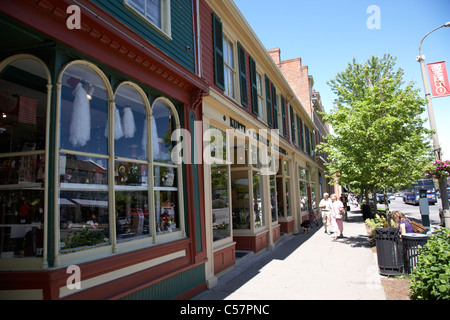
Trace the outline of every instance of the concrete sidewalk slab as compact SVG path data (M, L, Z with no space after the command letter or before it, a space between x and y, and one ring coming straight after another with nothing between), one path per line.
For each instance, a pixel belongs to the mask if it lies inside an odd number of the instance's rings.
M344 238L334 239L333 235L327 235L322 226L313 228L309 234L300 234L281 240L272 251L267 251L258 255L251 257L242 263L238 261L234 269L219 279L217 286L198 295L192 300L386 300L375 257L370 247L366 230L361 214L357 212L349 212L347 221L344 222Z

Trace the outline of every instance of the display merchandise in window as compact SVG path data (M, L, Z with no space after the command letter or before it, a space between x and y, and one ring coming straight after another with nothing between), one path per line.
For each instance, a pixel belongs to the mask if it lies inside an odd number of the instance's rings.
M230 211L229 182L228 165L223 165L211 164L211 190L213 231L213 240L215 241L230 237L231 233L230 228Z
M47 73L43 64L36 59L18 57L0 71L0 146L0 258L23 258L42 257L44 248L44 220L45 198L44 192L45 174L45 146L47 107L48 85Z

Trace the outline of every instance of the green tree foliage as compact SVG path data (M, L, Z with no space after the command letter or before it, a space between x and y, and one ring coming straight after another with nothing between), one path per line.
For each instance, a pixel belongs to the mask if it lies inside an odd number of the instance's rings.
M425 101L411 83L405 84L403 80L404 71L400 68L395 69L396 58L386 53L382 58L373 56L362 65L354 59L343 72L338 73L336 77L328 82L332 90L337 96L333 110L324 116L325 121L329 122L334 132L326 137L326 142L318 145L317 149L329 154L331 160L327 165L329 177L339 177L340 184L363 190L384 190L413 182L422 176L424 167L429 162L432 155L429 140L431 132L422 126L425 120L420 117L424 111Z

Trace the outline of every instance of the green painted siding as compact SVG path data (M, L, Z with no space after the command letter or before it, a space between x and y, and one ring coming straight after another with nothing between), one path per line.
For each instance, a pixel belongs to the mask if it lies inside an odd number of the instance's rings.
M204 265L200 265L200 266L193 268L162 281L125 297L121 300L170 300L179 296L185 292L199 285L205 281L205 272Z
M139 34L151 43L187 68L191 71L195 73L195 57L192 15L192 1L188 0L171 0L171 40L164 36L158 31L147 23L133 11L126 7L123 0L91 0L107 12Z

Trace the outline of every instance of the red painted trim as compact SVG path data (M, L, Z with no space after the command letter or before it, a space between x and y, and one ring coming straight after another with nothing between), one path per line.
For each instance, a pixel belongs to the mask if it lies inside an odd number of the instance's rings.
M280 239L281 235L281 226L279 225L273 228L272 229L272 240L274 243L278 241Z
M82 9L82 30L69 30L66 26L66 8L73 2L66 0L47 0L33 1L27 0L25 1L5 1L0 8L1 12L83 53L160 91L185 103L191 103L191 92L197 87L207 92L207 87L204 81L168 56L139 35L135 33L119 22L113 19L98 7L86 0L79 1L100 17L108 17L108 22L112 24L111 26ZM117 30L129 36L145 46L148 50L119 33Z
M292 221L284 222L279 222L281 227L281 232L286 233L290 233L294 231L294 220L290 220Z
M191 247L191 243L190 239L184 239L170 243L122 254L77 265L81 268L81 279L82 281L137 264L143 262L148 261L176 252L183 250L187 253L185 257L179 258L143 271L138 272L98 286L93 288L84 290L64 298L67 299L117 299L137 291L153 284L206 262L206 260L200 261L197 264L193 264L190 257ZM59 299L59 288L64 287L70 274L66 274L66 267L60 269L33 272L21 271L0 272L0 290L42 289L44 293L44 299Z
M265 248L267 248L269 243L268 242L268 231L262 233L257 235L247 236L234 236L233 239L236 243L236 249L239 250L247 250L251 251L258 252Z
M236 263L235 251L236 249L235 245L231 245L231 246L225 248L221 250L214 252L214 274L217 274L226 269L232 266Z

